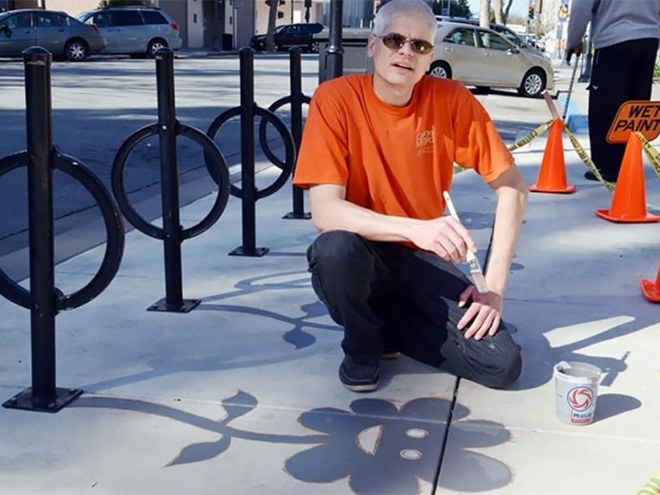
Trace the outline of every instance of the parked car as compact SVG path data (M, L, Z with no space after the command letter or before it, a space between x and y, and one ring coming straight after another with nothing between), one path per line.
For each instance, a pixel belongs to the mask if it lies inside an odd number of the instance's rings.
M443 22L438 24L434 47L434 59L431 64L429 73L436 77L453 78L466 84L486 88L516 88L522 96L537 97L545 90L551 90L554 86L554 73L550 60L537 50L523 50L493 30L463 23L447 23Z
M527 35L520 35L508 27L494 22L491 22L488 27L493 30L523 50L535 50L543 51L536 47L535 36ZM472 25L479 26L479 22L477 19L460 17L454 17L436 16L436 20L439 22L449 22L470 24Z
M124 54L153 57L158 50L163 47L168 47L174 50L179 50L182 44L179 24L164 10L154 7L111 7L82 13L77 18L84 24L97 26L107 43L104 54Z
M277 51L287 50L294 46L300 46L304 52L318 53L319 49L319 42L313 36L323 30L323 25L319 23L299 23L297 24L283 25L275 28L274 37L275 47ZM266 49L266 34L252 36L249 46L258 51L262 51Z
M51 52L54 57L65 57L71 61L82 61L90 54L102 52L106 44L98 29L93 26L85 25L76 19L63 12L37 9L10 10L0 14L0 56L13 57L21 57L23 51L32 46L40 46Z

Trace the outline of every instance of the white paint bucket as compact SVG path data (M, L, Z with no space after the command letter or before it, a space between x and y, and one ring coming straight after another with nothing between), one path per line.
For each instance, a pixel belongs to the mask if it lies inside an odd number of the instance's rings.
M595 411L598 388L602 372L598 367L586 363L562 361L554 366L554 373L556 392L556 410L558 418L563 422L574 425L584 425L591 424L594 420Z

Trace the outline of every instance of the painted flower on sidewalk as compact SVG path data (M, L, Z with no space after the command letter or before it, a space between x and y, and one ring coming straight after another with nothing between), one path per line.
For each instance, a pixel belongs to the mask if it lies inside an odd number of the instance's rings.
M294 455L285 462L285 468L295 478L305 482L328 483L347 478L352 491L360 495L392 493L403 494L415 494L420 492L420 480L432 486L443 449L447 418L451 404L447 399L421 398L408 402L400 408L388 401L377 399L360 399L353 402L349 411L332 408L315 409L301 415L300 421L303 426L327 435L323 443ZM458 423L456 437L459 443L459 453L450 447L450 458L458 458L466 465L459 466L462 473L472 469L472 478L483 480L475 484L461 477L463 486L455 489L472 490L484 484L491 490L510 482L511 472L504 464L481 454L461 451L465 448L499 444L508 439L509 433L499 424L498 435L489 435L480 429L486 426L472 422L472 446ZM467 416L467 408L455 405L454 420ZM497 476L486 479L479 477L485 470ZM458 478L449 476L449 485Z

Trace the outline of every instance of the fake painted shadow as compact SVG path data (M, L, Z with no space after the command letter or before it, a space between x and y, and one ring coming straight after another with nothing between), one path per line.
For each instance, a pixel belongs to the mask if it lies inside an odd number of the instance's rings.
M102 408L129 411L162 417L218 434L218 440L191 444L182 448L166 466L172 466L205 462L220 462L220 456L230 448L233 439L280 444L294 444L304 446L299 452L283 461L284 472L296 480L307 483L333 483L346 478L353 493L360 495L394 493L403 495L420 493L423 486L435 486L437 480L451 403L448 399L426 397L415 399L399 406L387 400L361 398L352 402L347 410L328 407L315 408L300 414L298 422L313 433L303 436L262 433L231 427L230 422L253 411L258 405L257 398L240 390L235 396L223 400L221 404L226 414L221 420L214 420L171 407L139 400L96 397L82 397L72 407ZM453 404L452 427L453 442L448 461L451 466L459 464L463 473L468 472L469 476L443 476L441 481L446 488L463 492L495 490L512 482L512 473L508 466L496 459L470 450L499 445L509 441L512 434L502 425L494 422L469 420L469 409L459 404Z

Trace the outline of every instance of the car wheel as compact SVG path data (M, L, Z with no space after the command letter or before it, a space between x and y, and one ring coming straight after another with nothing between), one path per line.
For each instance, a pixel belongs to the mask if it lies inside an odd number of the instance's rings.
M83 61L87 57L88 53L88 49L87 45L83 40L79 39L72 39L66 43L65 48L65 55L67 60L76 62Z
M161 39L154 39L149 42L147 49L147 56L151 58L155 57L156 53L159 49L168 47L167 42Z
M309 51L312 53L319 53L319 42L317 41L310 43Z
M545 90L546 82L544 73L538 69L531 69L524 77L518 91L522 95L528 97L537 97Z
M437 78L444 78L451 79L452 75L450 66L446 62L442 61L436 61L431 64L430 69L428 73L430 75Z

